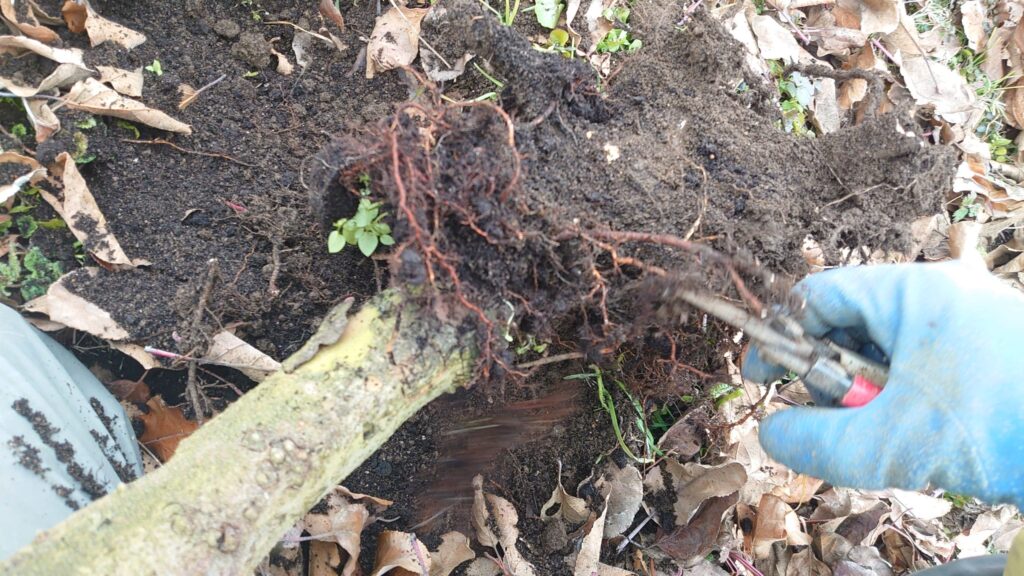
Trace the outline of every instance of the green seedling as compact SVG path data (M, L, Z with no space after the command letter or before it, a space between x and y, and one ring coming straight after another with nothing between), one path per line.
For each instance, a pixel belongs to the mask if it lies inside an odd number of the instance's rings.
M76 122L75 126L81 130L88 130L94 128L98 125L96 118L97 117L91 116L86 119Z
M715 404L716 408L719 408L726 403L742 396L742 389L733 386L725 383L718 383L711 387L708 392Z
M560 18L564 9L564 4L559 0L537 0L534 6L535 15L539 24L544 27L549 29L553 29L557 27Z
M77 165L82 165L87 164L95 160L96 156L88 152L89 141L84 132L76 131L73 135L73 141L75 145L75 151L71 154L72 158Z
M258 71L248 71L243 73L243 78L253 78L259 76L260 72Z
M17 123L11 126L10 132L12 136L18 139L23 139L27 137L28 133L28 129L23 123Z
M616 22L622 25L626 25L628 22L630 14L630 9L625 6L608 7L602 14L605 19L611 22Z
M592 382L596 385L601 408L607 413L619 446L627 457L639 463L650 463L654 461L653 456L663 455L662 451L657 447L654 434L646 422L645 412L641 403L631 395L625 383L618 379L612 380L628 400L636 413L634 423L644 437L645 454L652 455L648 457L639 457L632 452L627 445L619 421L619 414L612 394L605 382L605 375L601 368L595 365L590 365L592 372L575 374L566 376L564 380L584 380Z
M59 262L49 260L38 247L32 247L19 259L16 243L12 240L6 263L0 263L0 295L9 297L12 290L17 288L23 300L27 301L45 294L48 287L62 275L62 268Z
M549 343L536 340L533 334L529 334L526 341L516 346L514 350L517 356L521 356L529 352L533 352L538 354L542 354L547 350Z
M980 210L981 205L976 203L977 195L973 192L970 193L962 197L960 201L960 206L954 212L952 216L953 223L959 222L967 218L975 218Z
M161 62L157 59L153 59L153 63L145 67L145 70L156 75L158 77L163 75L163 71Z
M141 134L137 126L128 121L119 119L115 121L116 126L131 133L135 139L141 139Z
M948 491L943 493L942 497L948 501L951 502L953 507L959 509L964 509L973 499L969 496Z
M86 255L84 247L82 242L76 240L73 244L73 254L76 261L81 265L85 265Z
M496 9L486 0L480 0L482 5L496 15L501 23L506 26L512 26L519 12L521 0L504 0L504 8L502 12Z
M808 119L807 108L813 99L814 87L810 80L798 72L794 72L788 75L784 75L784 68L781 62L777 60L773 60L768 62L771 76L776 80L780 94L780 108L782 112L784 131L799 135L813 135L813 131L808 126Z
M356 245L364 255L368 257L372 255L379 245L390 246L394 244L390 226L381 220L388 214L380 211L381 203L372 201L364 197L360 201L355 215L351 218L343 218L336 221L328 238L328 249L330 253L337 253L342 251L346 245Z
M597 48L598 52L605 53L616 53L622 51L632 54L642 47L642 41L638 39L633 38L631 34L623 29L616 28L609 31L602 40L598 43Z

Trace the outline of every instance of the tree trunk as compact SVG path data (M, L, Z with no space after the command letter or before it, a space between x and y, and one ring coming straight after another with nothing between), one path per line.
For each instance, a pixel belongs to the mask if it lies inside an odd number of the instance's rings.
M250 574L295 521L377 449L416 411L438 396L465 382L475 357L473 333L442 324L420 308L391 292L379 295L351 317L338 343L321 348L317 355L290 374L278 371L180 444L174 457L162 468L102 498L41 535L0 566L0 574Z

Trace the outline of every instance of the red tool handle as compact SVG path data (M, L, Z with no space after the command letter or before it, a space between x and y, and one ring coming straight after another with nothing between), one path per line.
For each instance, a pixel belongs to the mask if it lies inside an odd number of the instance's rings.
M866 405L882 392L883 389L870 380L857 374L854 378L851 386L841 400L841 404L846 407L858 407Z

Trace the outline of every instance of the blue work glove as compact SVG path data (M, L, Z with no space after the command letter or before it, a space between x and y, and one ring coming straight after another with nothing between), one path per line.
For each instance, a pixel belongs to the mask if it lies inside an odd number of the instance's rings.
M867 489L939 487L995 503L1024 504L1024 296L977 267L958 261L935 264L911 264L844 268L815 274L793 288L808 303L797 317L810 335L838 338L847 348L873 344L890 359L890 377L882 394L861 408L792 408L775 413L761 423L760 442L772 457L795 470L843 486ZM763 363L753 346L744 361L743 376L766 383L781 376L785 370Z

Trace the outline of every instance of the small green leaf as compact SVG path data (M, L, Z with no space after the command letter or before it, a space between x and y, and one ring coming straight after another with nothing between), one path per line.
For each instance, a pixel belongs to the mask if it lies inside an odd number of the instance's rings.
M362 230L357 235L358 245L361 252L368 257L372 255L377 248L379 240L377 236L371 232Z
M346 245L346 241L343 235L336 230L330 233L328 239L328 251L331 253L337 253L342 251Z
M357 242L357 234L359 230L354 226L347 226L342 230L342 234L345 241L349 244L355 245Z
M259 76L260 72L258 71L248 71L243 73L243 78L253 78L257 76Z
M563 5L560 0L537 0L535 7L535 13L538 23L546 28L551 29L556 28L563 9Z
M152 64L145 67L145 71L146 70L158 76L163 76L163 71L162 66L160 61L155 59Z
M59 218L55 218L38 222L40 228L48 230L59 230L66 229L67 225L64 220L58 217Z
M563 47L569 43L570 39L569 33L563 29L558 28L553 30L549 33L549 41L552 46Z
M380 243L385 246L392 246L395 242L394 238L388 234L382 234L379 238Z
M341 231L348 220L347 218L342 218L340 219L335 221L333 225L333 229L336 230Z
M644 45L640 39L633 39L630 43L627 49L627 53L633 54L640 49Z
M11 135L18 139L22 139L26 137L28 133L27 127L23 124L17 123L11 126L10 131Z
M37 231L39 227L38 223L35 218L30 215L23 215L16 218L16 223L22 236L25 238L31 238Z
M97 126L97 121L95 117L91 116L89 118L76 122L75 126L80 129L85 130L93 128Z
M368 226L372 223L378 212L377 208L366 210L361 208L354 217L355 225L359 228L364 228Z

